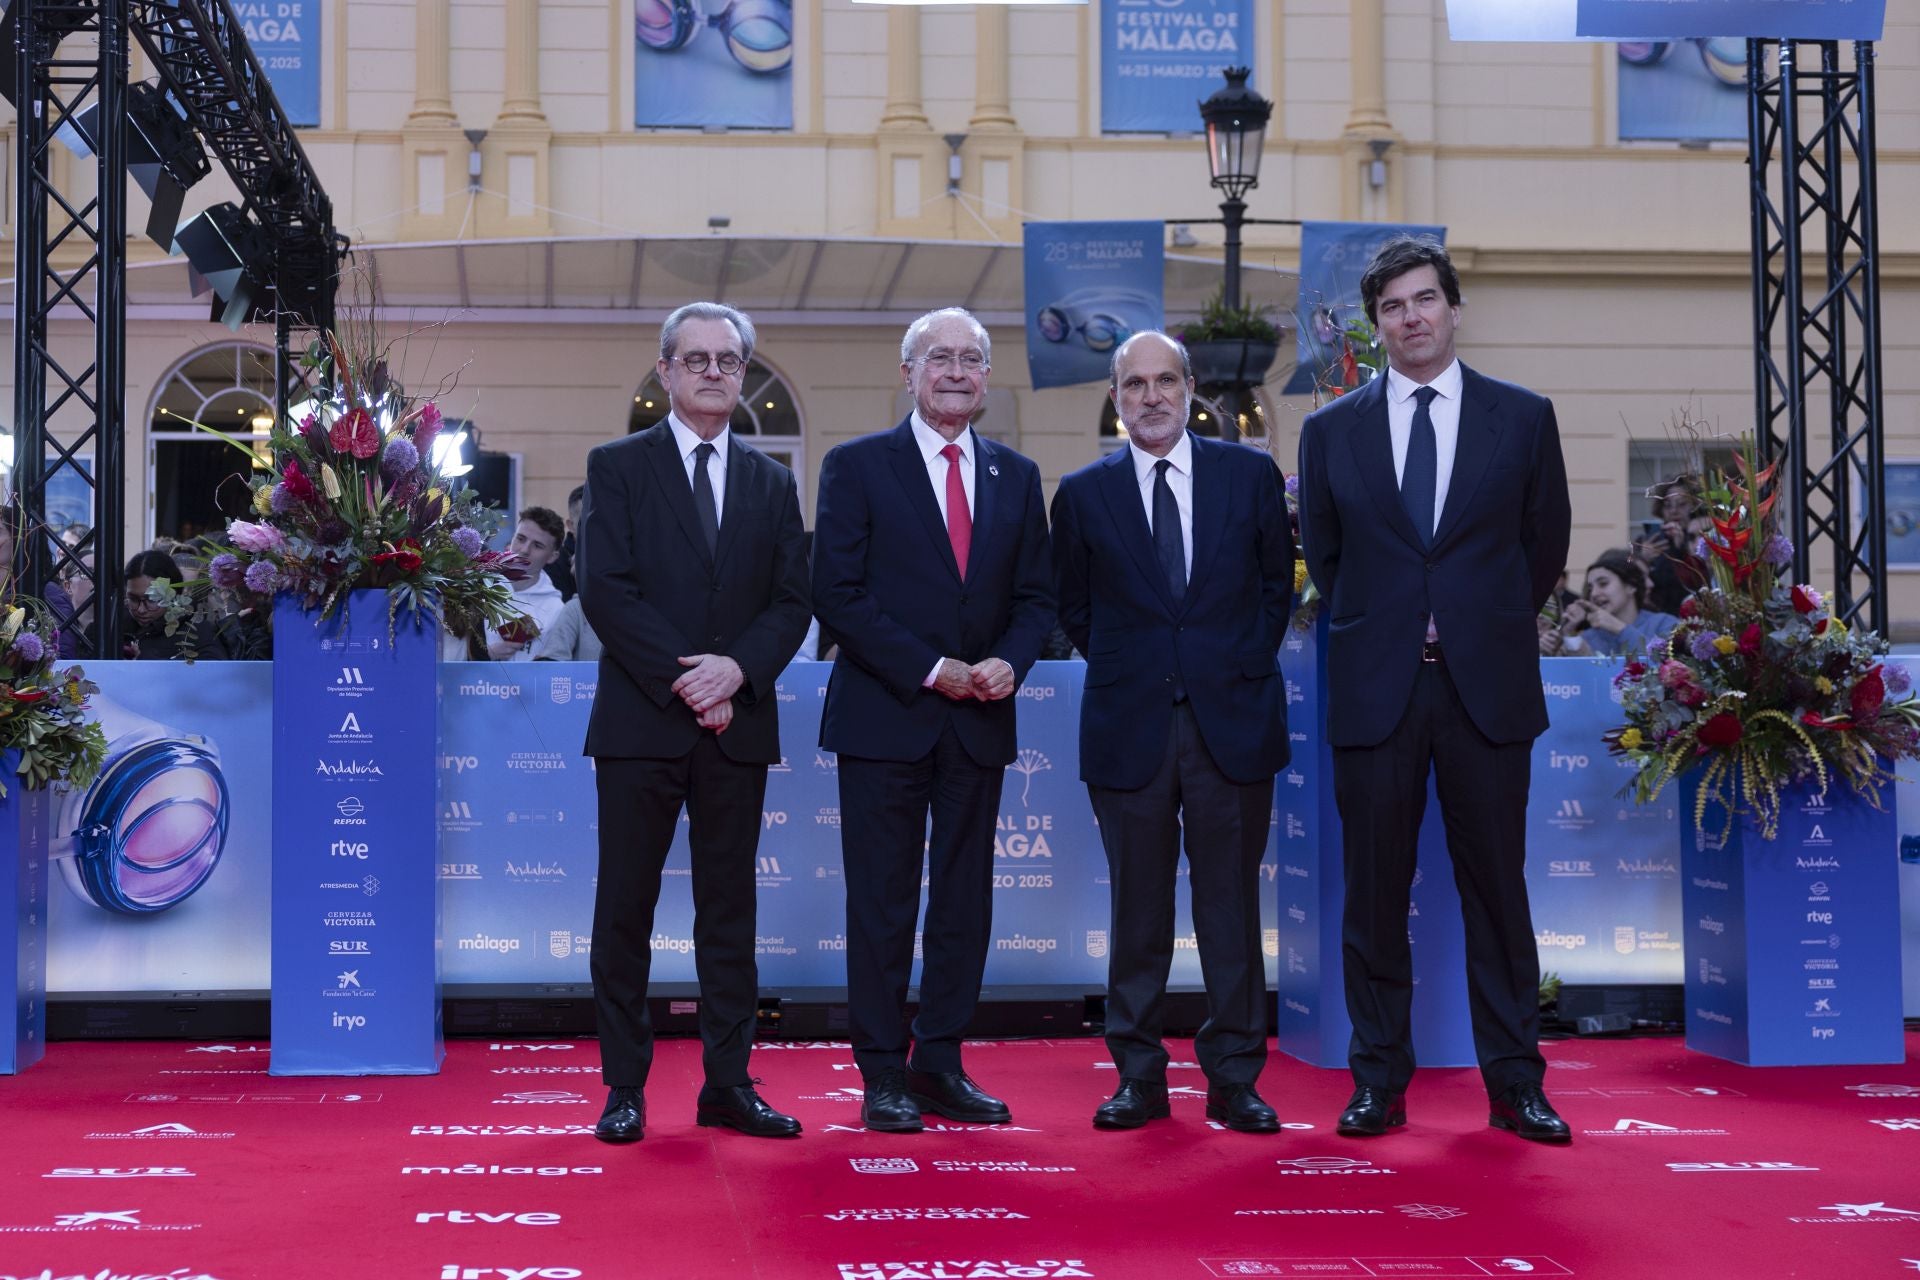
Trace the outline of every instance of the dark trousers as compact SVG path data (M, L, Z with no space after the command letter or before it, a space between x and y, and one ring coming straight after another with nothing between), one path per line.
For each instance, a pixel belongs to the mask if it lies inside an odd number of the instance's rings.
M756 860L767 766L736 763L725 756L712 733L703 733L688 756L667 760L602 758L598 760L599 874L595 900L591 962L604 1082L610 1086L644 1086L650 1070L654 1037L647 1005L653 925L663 868L684 803L688 815L694 907L694 954L701 995L699 1020L706 1082L722 1087L747 1083L758 995L755 954Z
M1259 866L1267 843L1274 782L1236 783L1221 773L1205 748L1189 703L1176 704L1164 756L1154 777L1141 789L1125 791L1088 785L1110 870L1112 910L1105 1040L1122 1077L1165 1083L1168 1055L1162 1043L1164 997L1174 948L1176 881L1183 834L1191 884L1191 911L1207 998L1208 1018L1195 1037L1195 1053L1210 1083L1255 1083L1266 1059L1267 1010L1259 912Z
M838 767L846 896L849 1029L856 1060L863 1074L906 1065L909 1031L903 1014L913 962L923 863L928 877L919 1013L910 1025L914 1069L936 1073L961 1071L960 1039L977 1005L990 940L994 829L1005 769L975 763L949 726L929 755L911 762L878 761L840 754Z
M1353 1029L1349 1058L1355 1083L1404 1092L1416 1066L1411 1039L1412 967L1407 928L1410 892L1429 778L1433 774L1463 912L1471 1019L1477 1058L1489 1093L1496 1096L1516 1083L1542 1083L1545 1063L1538 1051L1538 961L1524 876L1526 821L1532 742L1493 744L1474 726L1442 661L1422 665L1406 715L1385 741L1373 747L1333 749L1336 800L1342 821L1346 893L1343 926L1345 995Z

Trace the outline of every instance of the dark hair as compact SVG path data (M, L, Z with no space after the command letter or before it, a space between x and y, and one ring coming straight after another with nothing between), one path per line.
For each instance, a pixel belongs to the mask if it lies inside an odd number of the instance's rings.
M574 488L569 494L566 501L569 508L583 501L587 487L582 483Z
M1643 610L1648 608L1647 596L1649 585L1646 573L1632 558L1630 550L1617 548L1605 551L1587 567L1588 574L1595 569L1603 569L1611 573L1633 591L1636 606Z
M556 548L565 537L565 527L562 518L551 509L535 506L522 510L519 514L519 521L533 523L553 538Z
M153 578L164 578L172 582L180 582L182 577L180 568L174 557L163 551L150 549L135 554L127 563L124 576L128 580L142 577Z
M1376 304L1382 292L1392 281L1423 266L1434 266L1449 306L1461 305L1459 277L1444 246L1432 236L1403 236L1393 238L1381 245L1365 268L1360 280L1361 296L1369 322L1377 324Z

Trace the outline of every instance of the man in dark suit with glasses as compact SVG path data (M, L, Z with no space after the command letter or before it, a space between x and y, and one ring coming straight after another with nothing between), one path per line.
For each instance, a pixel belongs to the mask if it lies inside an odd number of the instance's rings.
M607 1102L595 1136L616 1144L642 1138L653 1038L647 1003L653 921L666 857L684 805L689 824L705 1084L696 1101L696 1121L763 1137L797 1137L801 1124L767 1105L753 1089L748 1067L759 994L755 957L756 857L768 766L780 758L775 684L810 624L804 534L792 472L733 436L728 427L756 334L748 316L718 303L693 303L676 310L663 325L657 370L672 407L666 420L591 451L578 539L581 608L604 647L585 753L596 758L600 853L591 960Z

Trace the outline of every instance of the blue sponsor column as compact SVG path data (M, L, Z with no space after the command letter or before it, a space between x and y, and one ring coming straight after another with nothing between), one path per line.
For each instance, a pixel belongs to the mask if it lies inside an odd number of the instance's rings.
M440 1024L435 760L439 742L437 631L389 616L385 591L360 591L326 624L284 597L276 604L274 674L271 1073L277 1075L432 1074L443 1055Z
M1293 759L1276 783L1276 808L1280 825L1277 882L1279 972L1277 986L1278 1047L1293 1057L1320 1067L1345 1067L1352 1028L1345 1006L1341 939L1344 884L1341 828L1333 789L1332 754L1325 737L1325 620L1309 631L1290 629L1281 654ZM1437 801L1430 787L1420 836L1408 924L1414 964L1413 1024L1418 1062L1432 1066L1475 1065L1465 988L1464 927Z
M29 791L17 774L20 752L0 752L0 780L6 784L6 796L0 800L0 990L12 994L13 1012L9 1034L0 1035L0 1075L18 1072L38 1061L44 1054L48 895L49 886L47 797L45 791Z
M1754 1066L1900 1063L1904 1056L1896 820L1891 809L1878 810L1836 785L1823 795L1801 785L1783 792L1778 838L1766 841L1746 822L1736 822L1720 837L1728 815L1721 804L1709 803L1705 834L1692 823L1699 786L1697 770L1681 790L1687 1047Z

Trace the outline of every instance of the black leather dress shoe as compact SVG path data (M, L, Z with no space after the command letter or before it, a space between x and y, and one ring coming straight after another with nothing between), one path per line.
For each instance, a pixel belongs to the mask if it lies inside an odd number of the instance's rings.
M618 1144L637 1142L643 1138L645 1119L645 1103L642 1090L637 1087L612 1087L605 1109L595 1127L594 1136L604 1142Z
M1550 1104L1541 1086L1523 1083L1512 1086L1499 1097L1491 1101L1489 1123L1493 1127L1510 1131L1527 1140L1551 1144L1566 1144L1571 1142L1571 1129Z
M751 1084L723 1087L703 1086L696 1100L696 1124L707 1127L724 1126L756 1137L791 1138L800 1136L803 1128L798 1120L775 1110L759 1097Z
M865 1079L861 1113L862 1123L870 1131L901 1133L917 1133L923 1130L921 1110L909 1093L907 1085L907 1073L898 1067L876 1071Z
M1263 1101L1251 1084L1209 1085L1205 1117L1222 1123L1234 1131L1248 1133L1276 1133L1280 1130L1277 1115L1271 1107Z
M941 1116L961 1123L990 1125L1008 1123L1011 1118L1009 1109L1004 1102L985 1093L964 1072L932 1073L910 1070L906 1072L907 1084L913 1100L922 1111L931 1111Z
M1113 1096L1097 1108L1093 1120L1095 1128L1123 1130L1140 1128L1153 1119L1171 1116L1166 1083L1124 1077Z
M1382 1136L1391 1128L1404 1126L1407 1121L1405 1094L1362 1084L1356 1088L1345 1110L1338 1119L1336 1132L1345 1136Z

